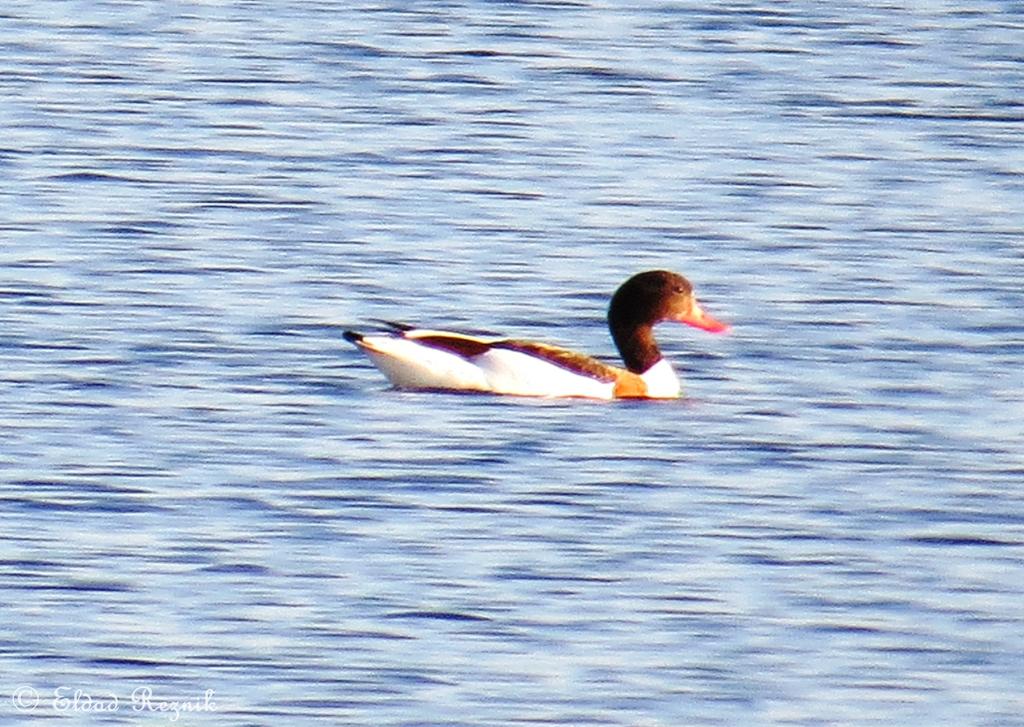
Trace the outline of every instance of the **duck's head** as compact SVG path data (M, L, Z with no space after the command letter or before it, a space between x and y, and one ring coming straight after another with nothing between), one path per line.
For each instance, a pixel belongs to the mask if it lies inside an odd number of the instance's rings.
M609 309L609 321L613 329L624 327L637 328L649 328L662 321L677 321L709 332L718 333L729 330L729 326L715 319L704 311L696 299L691 283L679 274L664 270L655 270L640 273L628 279L614 294Z

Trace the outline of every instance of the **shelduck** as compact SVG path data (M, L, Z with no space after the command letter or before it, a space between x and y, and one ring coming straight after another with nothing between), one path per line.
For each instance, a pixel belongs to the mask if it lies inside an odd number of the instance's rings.
M401 389L489 392L497 394L540 397L629 398L677 398L682 388L672 365L664 359L653 337L653 327L661 321L676 321L713 333L725 332L730 327L708 315L698 303L689 280L665 269L637 273L618 288L611 300L608 312L608 325L625 367L612 366L587 355L549 344L510 338L476 336L389 323L389 332L369 335L347 330L343 336L363 351L394 387Z

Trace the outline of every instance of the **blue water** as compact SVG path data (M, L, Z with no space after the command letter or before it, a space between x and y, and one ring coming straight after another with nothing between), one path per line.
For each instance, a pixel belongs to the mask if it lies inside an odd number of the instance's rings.
M1018 3L884 3L314 2L11 2L0 14L0 723L169 723L174 699L195 702L183 724L508 725L1024 725L1024 8ZM543 401L396 392L339 334L377 317L535 337L613 358L603 316L608 294L631 273L661 266L690 276L708 310L735 326L726 338L665 325L661 346L684 375L687 399L672 403Z

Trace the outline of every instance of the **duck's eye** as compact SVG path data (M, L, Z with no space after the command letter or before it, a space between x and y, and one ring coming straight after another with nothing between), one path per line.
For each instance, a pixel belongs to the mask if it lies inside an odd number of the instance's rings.
M674 287L673 292L677 294L685 294L686 292L683 286L678 285Z

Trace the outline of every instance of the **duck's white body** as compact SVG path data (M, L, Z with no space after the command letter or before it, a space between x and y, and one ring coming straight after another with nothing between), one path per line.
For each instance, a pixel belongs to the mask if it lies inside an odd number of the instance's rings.
M396 388L418 390L454 390L488 392L497 394L540 397L576 397L600 399L616 399L619 379L625 371L616 367L603 366L603 370L585 371L507 346L505 340L473 337L453 332L413 329L394 334L362 336L356 343ZM680 393L680 382L670 363L663 358L640 376L647 398L677 398ZM482 351L473 355L464 355L439 347L435 342L442 339L478 344Z
M396 388L420 390L454 390L537 397L632 398L674 398L680 395L681 385L671 364L662 357L652 336L653 325L664 320L676 320L714 333L728 328L708 315L698 305L688 280L668 271L651 271L632 276L613 296L608 315L610 329L626 368L609 365L588 356L547 344L513 339L480 337L446 331L413 328L391 323L387 333L369 335L348 331L344 337L358 346Z

